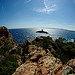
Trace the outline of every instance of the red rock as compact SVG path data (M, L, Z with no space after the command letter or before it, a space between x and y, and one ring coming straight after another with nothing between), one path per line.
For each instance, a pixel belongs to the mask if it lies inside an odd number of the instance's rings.
M72 72L72 68L68 66L64 65L66 66L63 66L61 70L57 72L57 74L55 75L66 75L70 73L71 70Z
M28 49L28 53L30 53L36 50L38 48L34 45L29 45L27 49Z
M16 74L21 75L62 75L73 74L74 75L75 73L72 72L73 68L72 68L69 66L68 66L72 61L71 59L67 64L67 65L62 65L62 63L58 58L52 57L46 55L46 56L41 57L38 62L39 63L35 63L34 61L34 63L30 61L22 65L18 68L15 70L17 71L12 74L14 75L18 75ZM73 63L74 65L74 60Z
M54 70L54 68L56 68L59 69L62 66L62 62L60 60L53 57L50 57L50 56L44 56L44 57L42 57L39 60L38 64L39 64L39 67L41 72L41 75L47 75L47 74L51 74L52 72L56 71L56 69ZM55 61L58 60L59 62ZM36 73L39 73L39 72L36 72ZM59 66L60 65L60 66ZM53 70L54 70L54 71Z
M23 64L15 70L17 71L12 74L13 75L34 75L37 67L37 64L35 63L29 62L31 63Z
M10 50L9 52L12 51L13 48L15 48L16 44L11 34L7 28L3 26L4 27L0 27L0 48L4 48L5 46L9 48L7 49ZM9 54L10 53L8 53L8 54Z
M44 50L41 51L42 56L45 56L46 55L46 51Z
M72 59L68 61L66 65L67 65L75 69L75 59Z
M55 67L53 71L55 75L57 72L58 71L62 68L62 64L58 64L56 68Z

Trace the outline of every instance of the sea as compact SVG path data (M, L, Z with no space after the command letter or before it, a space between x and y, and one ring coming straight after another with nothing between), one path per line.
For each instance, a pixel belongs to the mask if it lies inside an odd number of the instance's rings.
M16 43L17 44L21 44L25 43L26 40L29 39L33 40L37 37L44 36L48 36L52 37L52 38L55 42L55 39L59 39L57 38L61 37L66 39L65 42L73 42L75 38L75 31L72 31L63 29L49 28L43 28L44 31L48 32L50 34L40 33L36 33L36 31L41 31L42 29L42 28L21 28L19 29L9 29L9 31L12 35Z

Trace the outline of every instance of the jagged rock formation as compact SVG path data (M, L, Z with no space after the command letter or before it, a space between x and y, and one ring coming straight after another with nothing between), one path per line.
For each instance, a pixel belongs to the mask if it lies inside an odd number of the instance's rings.
M63 65L60 59L54 57L49 49L44 50L42 47L38 47L34 45L32 45L31 41L29 41L30 43L29 45L28 42L29 38L25 44L24 49L22 49L22 53L24 58L22 58L26 61L24 61L25 63L21 65L21 66L16 69L16 71L11 75L64 75L75 74L75 59L70 60L66 65Z
M71 74L75 74L74 70L75 72L75 60L74 59L69 61L66 65L62 65L62 61L61 63L60 59L56 58L51 54L52 55L47 55L49 54L45 52L47 51L43 50L39 52L37 51L35 51L34 55L27 61L19 67L18 67L14 73L12 74L15 75L64 75Z
M34 42L34 45L31 40L32 39L28 39L25 43L20 45L16 45L16 44L12 36L9 31L6 27L0 27L0 66L1 64L2 59L3 59L7 56L12 55L18 58L17 60L16 58L18 65L19 63L19 67L16 70L12 75L75 75L75 59L72 59L67 62L67 64L63 65L60 59L56 58L55 58L53 54L57 52L55 50L56 48L59 52L60 51L58 46L51 40L47 40L47 42L45 38L39 37L36 38ZM5 56L4 53L2 55L3 50L5 52ZM2 68L0 68L1 72L2 70ZM47 37L50 39L52 38ZM44 41L42 40L44 39ZM2 75L2 73L0 74ZM43 44L45 45L42 45ZM11 63L12 65L12 62ZM13 66L14 68L14 65ZM4 73L4 70L3 71Z
M10 45L11 48L13 48L16 44L12 36L7 28L3 26L4 27L0 27L0 48L4 47L6 45Z
M12 50L12 48L16 46L16 44L12 36L7 28L3 26L4 27L0 27L0 63L3 58L5 54L8 55L10 50Z
M7 28L3 26L4 27L0 27L0 75L11 75L15 70L18 66L18 62L17 64L18 59L16 58L19 56L14 57L14 54L13 54L16 50L17 46L11 34ZM17 54L16 53L16 55L17 55ZM15 66L14 67L14 65L15 65Z

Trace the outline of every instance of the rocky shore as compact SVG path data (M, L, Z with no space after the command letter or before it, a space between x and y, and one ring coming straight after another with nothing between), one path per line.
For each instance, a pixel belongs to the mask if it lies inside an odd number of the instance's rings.
M12 75L75 75L75 59L73 59L69 60L66 64L62 64L64 63L57 57L56 58L57 53L56 55L56 49L59 53L60 48L59 47L52 39L48 37L50 40L48 41L44 39L46 38L40 37L35 37L37 38L33 41L30 40L32 39L28 39L24 44L18 44L17 46L12 36L9 31L6 27L0 27L0 63L2 67L0 67L0 72L1 70L0 74L2 75L11 75L12 72ZM14 65L12 64L13 66L11 67L15 69L8 68L8 70L4 69L6 70L6 73L4 74L3 68L2 64L3 65L2 61L7 58L6 57L6 56L10 56L11 55L13 56L18 59L16 59L18 66L19 64L19 68L15 63ZM13 61L10 62L12 63L14 60L11 58ZM4 52L4 53L2 52L3 50ZM9 72L12 71L11 73ZM4 66L6 66L5 64ZM46 41L43 41L44 40ZM8 72L10 73L7 73Z

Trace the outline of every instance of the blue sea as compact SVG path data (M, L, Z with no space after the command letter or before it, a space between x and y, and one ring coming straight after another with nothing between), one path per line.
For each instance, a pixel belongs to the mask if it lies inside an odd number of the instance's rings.
M16 43L16 44L20 44L25 43L26 40L29 39L33 40L37 37L42 36L48 36L52 37L53 40L58 39L56 38L62 37L66 39L66 42L73 42L75 37L75 31L73 31L61 29L48 28L44 28L43 30L48 32L50 34L38 33L35 32L41 30L41 28L22 28L20 29L9 29L10 33L12 34L14 39Z

